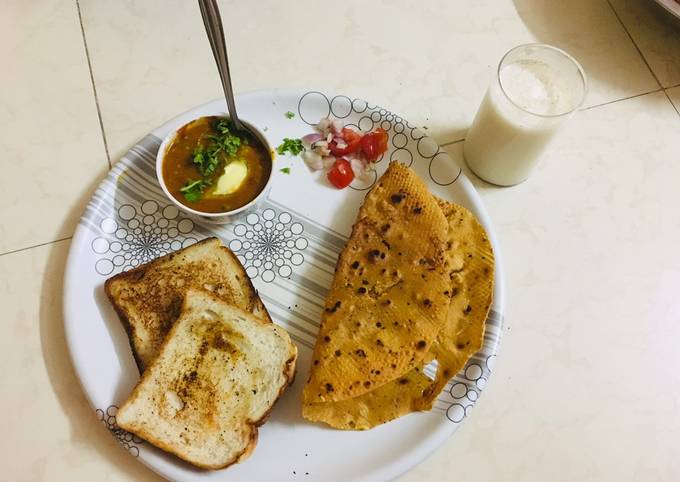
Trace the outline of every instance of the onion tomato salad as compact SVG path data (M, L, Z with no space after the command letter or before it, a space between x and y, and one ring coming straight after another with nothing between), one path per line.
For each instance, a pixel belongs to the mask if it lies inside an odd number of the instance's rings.
M313 171L324 170L329 182L338 189L346 188L356 178L362 178L374 169L374 164L388 149L388 133L381 127L365 133L343 126L341 121L324 118L316 126L316 132L308 134L301 139L304 150L302 156L307 166Z

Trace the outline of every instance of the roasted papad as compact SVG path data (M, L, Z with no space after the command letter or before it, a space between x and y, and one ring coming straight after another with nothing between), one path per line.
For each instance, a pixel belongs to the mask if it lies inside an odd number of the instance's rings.
M339 258L334 279L327 300L314 352L312 371L304 392L304 404L337 401L357 397L387 383L419 365L445 321L449 298L444 293L450 284L444 254L447 230L445 216L420 179L404 165L392 164L366 199L346 246Z
M490 243L482 227L471 213L460 206L436 199L426 191L418 190L417 206L398 207L413 194L401 184L417 185L412 179L417 177L406 167L393 163L365 201L349 241L339 260L337 272L326 307L314 355L310 381L305 389L303 415L310 420L323 422L340 429L368 429L413 411L430 409L444 386L482 346L485 320L490 306L493 284L494 262ZM376 243L385 241L390 245L396 239L402 254L396 259L409 262L396 268L371 262L364 265L359 258L373 252ZM436 308L447 310L443 321L422 309L424 299L437 303ZM423 369L431 360L438 360L434 380L424 374ZM418 254L442 251L442 256L422 256L414 263L414 245ZM352 296L362 286L367 286L364 295L374 293L373 297ZM439 247L439 238L431 233L441 233L442 227L445 231L443 246ZM357 354L340 361L346 352ZM419 213L415 216L408 216L414 209ZM416 217L427 212L427 218ZM424 319L415 318L422 312ZM435 328L434 340L430 331Z

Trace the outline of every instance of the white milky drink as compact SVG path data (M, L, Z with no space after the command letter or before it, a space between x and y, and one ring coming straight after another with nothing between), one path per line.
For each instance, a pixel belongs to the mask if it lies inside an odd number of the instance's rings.
M517 47L506 54L499 65L497 77L487 91L465 140L464 155L469 168L481 178L494 184L506 186L517 184L527 179L543 153L564 122L584 100L586 89L585 76L579 64L565 52L550 46L538 44Z

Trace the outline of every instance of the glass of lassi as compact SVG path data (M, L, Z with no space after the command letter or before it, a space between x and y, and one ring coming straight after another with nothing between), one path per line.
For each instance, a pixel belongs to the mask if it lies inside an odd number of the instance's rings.
M514 48L505 54L499 64L496 76L488 89L465 139L464 148L465 160L472 171L483 180L497 185L508 186L518 184L526 180L559 130L584 101L587 89L586 76L580 64L570 55L561 49L545 44L526 44Z

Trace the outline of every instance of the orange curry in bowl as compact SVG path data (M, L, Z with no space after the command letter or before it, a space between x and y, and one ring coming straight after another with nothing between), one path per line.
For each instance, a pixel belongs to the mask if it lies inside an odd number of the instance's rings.
M272 155L259 139L249 132L236 131L228 118L212 116L199 118L180 128L171 143L167 146L162 162L162 176L167 189L175 199L189 208L206 213L219 213L232 211L246 205L258 196L265 187L271 175L272 165Z

